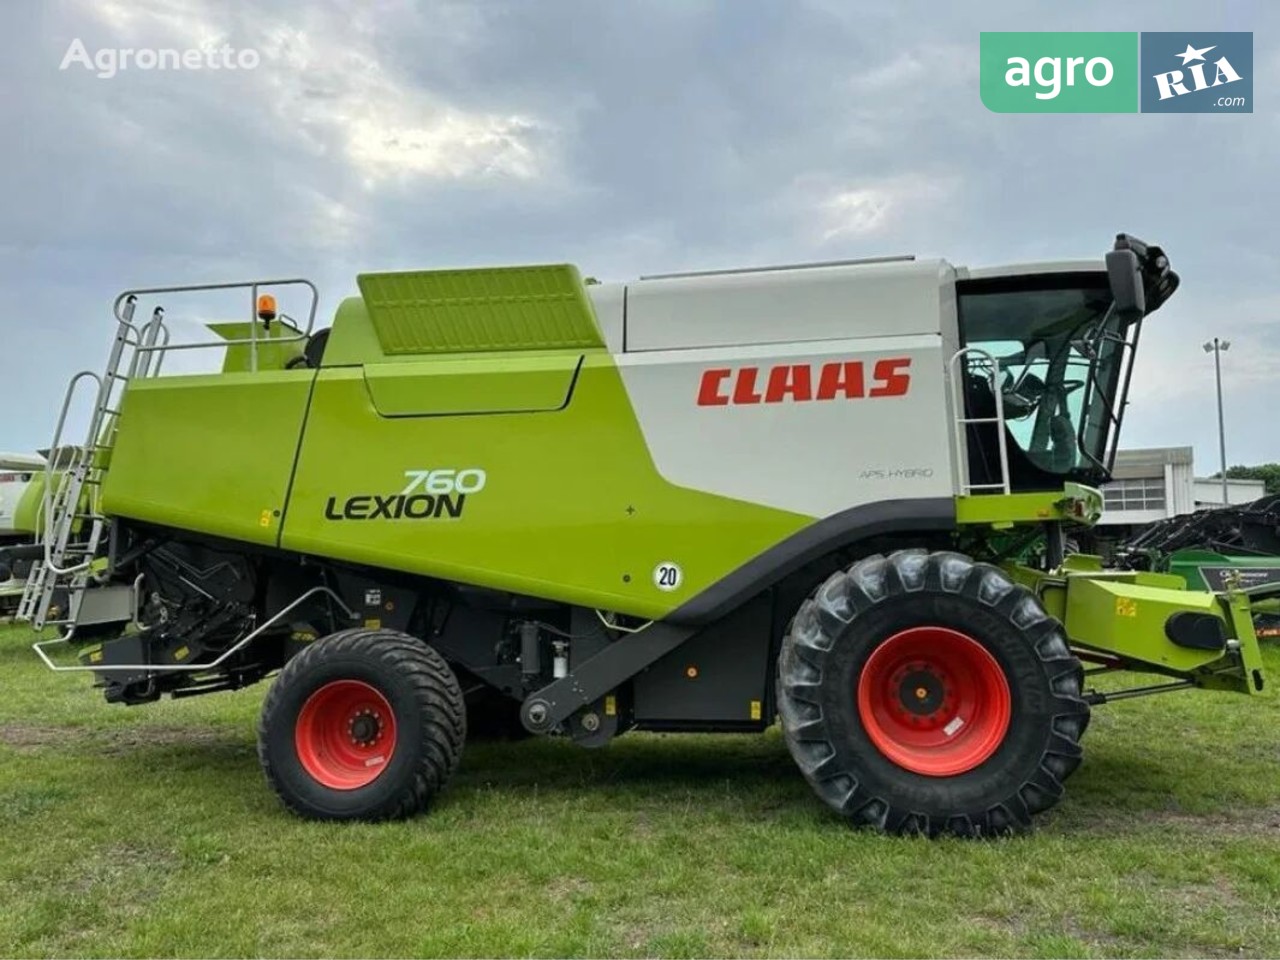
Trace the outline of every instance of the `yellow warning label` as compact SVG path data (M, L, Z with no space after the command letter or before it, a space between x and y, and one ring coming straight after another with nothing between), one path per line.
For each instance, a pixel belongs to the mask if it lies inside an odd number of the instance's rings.
M605 699L604 710L606 716L615 716L617 712L617 706L616 697L612 695L608 695Z
M1130 598L1124 597L1116 597L1116 616L1133 618L1137 616L1137 601Z
M381 620L376 618L372 619L366 619L363 626L367 629L379 629L381 626Z
M261 527L270 527L272 520L272 511L269 509L264 509L260 515L259 523Z
M103 659L103 654L101 650L94 650L89 655L90 662L95 663L100 663Z
M174 651L174 659L180 661L185 660L188 656L190 652L187 646L183 645Z
M760 720L762 717L762 702L758 700L752 700L750 703L750 720Z

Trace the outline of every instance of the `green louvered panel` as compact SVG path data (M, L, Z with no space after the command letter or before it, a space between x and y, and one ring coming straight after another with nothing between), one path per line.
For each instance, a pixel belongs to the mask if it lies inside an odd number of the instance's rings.
M364 274L358 277L359 287L383 351L389 355L593 348L605 345L577 268L567 264L560 265Z

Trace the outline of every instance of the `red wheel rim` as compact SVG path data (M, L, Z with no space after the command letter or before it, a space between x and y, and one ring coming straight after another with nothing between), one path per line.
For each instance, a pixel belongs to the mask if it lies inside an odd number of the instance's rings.
M303 768L314 780L327 787L339 790L354 790L372 783L382 772L390 760L396 746L396 721L388 700L373 686L357 680L336 680L323 685L309 696L298 716L295 727L295 748Z
M858 712L864 729L876 748L893 763L911 772L934 777L952 776L971 771L991 757L1005 737L1011 718L1011 694L1005 674L993 655L982 645L963 633L944 627L924 626L904 630L883 641L868 658L857 683Z

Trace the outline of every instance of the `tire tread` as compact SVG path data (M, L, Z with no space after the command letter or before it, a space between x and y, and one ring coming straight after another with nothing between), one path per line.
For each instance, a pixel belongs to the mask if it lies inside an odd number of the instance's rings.
M358 818L365 820L405 819L425 810L458 768L466 735L466 717L461 688L451 668L439 653L415 637L388 629L354 628L335 633L316 641L288 662L268 692L260 716L258 728L258 755L269 787L288 808L302 815L330 819L346 819L301 807L271 761L266 741L285 693L296 680L328 658L340 656L367 659L407 679L423 715L417 764L403 787L379 807Z
M1053 806L1064 793L1063 781L1080 765L1082 753L1079 741L1088 724L1089 708L1082 696L1083 670L1070 649L1062 625L1048 614L1032 592L1012 580L999 568L950 551L904 550L888 556L872 555L829 577L800 605L787 630L779 657L777 680L778 714L786 742L801 771L821 799L852 822L888 833L971 836L1020 832L1030 827L1031 817ZM976 601L1009 621L1027 639L1051 690L1052 714L1047 743L1032 774L1009 791L1009 795L982 809L957 811L945 816L894 806L889 797L875 795L860 783L857 769L846 769L821 713L825 663L842 633L858 616L893 598L928 590L955 595Z

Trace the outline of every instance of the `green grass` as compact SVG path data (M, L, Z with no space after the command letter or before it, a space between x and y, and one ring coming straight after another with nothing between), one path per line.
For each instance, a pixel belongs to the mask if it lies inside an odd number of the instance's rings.
M811 796L776 733L758 737L628 735L601 752L548 741L469 747L459 774L430 816L381 826L309 824L284 814L259 778L253 727L263 688L135 708L107 706L84 676L44 673L19 630L0 627L0 955L511 956L956 956L1280 956L1280 704L1225 694L1182 693L1099 708L1085 742L1086 758L1063 803L1030 837L992 842L925 841L877 836L848 829ZM1268 667L1280 678L1280 651L1272 649Z

